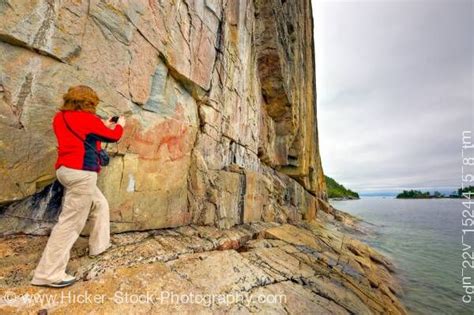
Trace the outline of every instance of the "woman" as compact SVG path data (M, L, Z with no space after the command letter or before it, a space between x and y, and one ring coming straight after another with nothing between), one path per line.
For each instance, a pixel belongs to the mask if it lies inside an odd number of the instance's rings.
M95 113L99 99L95 91L88 86L80 85L69 88L68 92L63 96L64 103L53 119L53 127L58 143L58 156L55 166L58 181L65 187L62 209L58 221L53 228L32 280L31 284L54 287L63 287L73 284L77 279L73 276L66 274L65 270L70 257L70 250L84 227L90 212L91 228L89 239L89 252L91 256L100 254L110 247L110 235L109 208L107 200L96 185L97 176L101 169L99 164L98 153L101 147L101 142L116 142L121 138L125 124L125 119L122 115L115 124L111 119L104 123Z

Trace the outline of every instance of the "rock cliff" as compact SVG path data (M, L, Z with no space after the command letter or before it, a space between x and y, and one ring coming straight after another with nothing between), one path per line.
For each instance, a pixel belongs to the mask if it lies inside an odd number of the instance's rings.
M95 88L101 99L99 115L126 114L128 119L124 138L117 144L106 146L114 158L100 176L99 185L110 202L112 232L181 226L193 223L228 228L237 224L257 221L292 222L315 216L319 199L325 199L325 186L318 148L312 14L310 1L219 0L133 1L67 1L34 0L0 2L0 197L1 233L47 234L58 216L61 186L55 183L54 161L56 157L56 143L50 122L61 101L61 97L70 85L85 84Z
M354 219L334 209L327 203L326 189L318 147L312 11L310 0L293 1L277 0L138 0L134 1L106 0L47 0L13 1L3 0L0 6L0 313L92 313L97 312L98 303L69 300L87 293L104 296L99 313L237 313L406 314L399 300L401 289L393 275L394 267L384 256L347 234L354 226ZM98 184L110 203L113 247L97 258L87 256L87 226L72 251L68 271L83 280L62 292L27 285L46 242L48 234L60 211L62 188L55 179L56 142L51 127L51 121L68 86L84 84L94 87L101 99L98 114L102 116L124 114L129 118L121 142L106 147L114 159L100 174ZM227 304L214 301L210 303L118 303L113 298L117 292L158 296L163 291L179 294L240 294L245 300ZM262 294L284 295L286 300L276 303L261 303L248 297ZM62 301L34 299L62 294Z

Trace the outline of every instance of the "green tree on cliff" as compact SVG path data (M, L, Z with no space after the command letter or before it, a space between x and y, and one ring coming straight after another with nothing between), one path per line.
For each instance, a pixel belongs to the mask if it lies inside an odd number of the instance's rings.
M359 199L359 197L358 193L345 188L344 186L338 183L332 178L328 176L325 176L326 183L328 195L329 198L344 198L355 199Z

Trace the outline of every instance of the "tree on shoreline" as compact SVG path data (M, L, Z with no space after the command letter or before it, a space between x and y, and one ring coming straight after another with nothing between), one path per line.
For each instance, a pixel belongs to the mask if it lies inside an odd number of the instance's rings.
M325 175L325 179L327 187L328 197L331 198L340 198L355 199L359 199L359 197L358 193L346 188L342 185L338 183L332 178L328 176Z
M468 193L474 195L474 186L467 186L469 187L459 188L457 192L455 190L451 195L447 196L443 194L438 191L436 191L432 194L429 193L431 192L423 192L419 190L404 190L396 196L396 198L401 199L416 199L439 198L460 198L465 197L462 195Z
M464 189L460 188L458 190L458 196L461 197L462 197L462 195L467 193L472 194L474 194L474 186L469 186L467 187L462 188Z

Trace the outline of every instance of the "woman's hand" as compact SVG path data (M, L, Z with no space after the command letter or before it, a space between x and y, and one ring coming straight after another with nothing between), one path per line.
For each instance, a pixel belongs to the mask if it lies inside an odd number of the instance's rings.
M104 125L108 128L110 129L111 127L115 125L115 123L111 121L112 117L108 117L110 118L106 121L104 121Z
M104 123L105 127L109 128L110 129L115 123L111 121L112 117L110 117L110 118L106 120L102 120Z
M117 122L117 124L122 125L120 126L125 127L126 121L124 116L120 116Z

